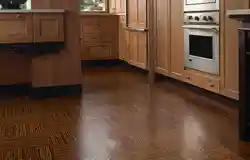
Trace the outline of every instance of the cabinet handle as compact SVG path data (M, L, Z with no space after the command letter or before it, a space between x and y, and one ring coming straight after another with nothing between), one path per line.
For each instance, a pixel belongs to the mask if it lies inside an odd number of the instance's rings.
M190 76L186 76L186 79L191 80L191 77Z
M213 84L208 85L213 88L214 87L216 86Z
M21 16L22 15L18 14L16 16L17 19L21 18Z

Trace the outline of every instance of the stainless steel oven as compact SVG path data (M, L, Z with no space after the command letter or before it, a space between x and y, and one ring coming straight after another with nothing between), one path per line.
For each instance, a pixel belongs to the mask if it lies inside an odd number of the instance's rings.
M220 0L184 0L184 12L197 11L218 11L220 7L219 8L220 4Z
M219 26L215 22L214 24L208 23L206 25L206 19L203 23L202 20L197 24L198 23L185 23L183 27L184 31L184 41L185 67L194 69L208 73L219 75L219 62L220 57L219 36L220 30ZM212 17L214 17L211 15L216 15L218 14L208 13L196 13L190 14L195 16L194 17L199 15L200 19L205 19L207 18L203 18L204 16L208 17L208 15ZM184 16L189 18L190 13ZM215 19L217 18L212 18Z

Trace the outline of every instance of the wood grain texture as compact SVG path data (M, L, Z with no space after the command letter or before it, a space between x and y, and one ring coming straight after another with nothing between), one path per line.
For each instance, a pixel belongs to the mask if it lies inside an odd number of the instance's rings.
M171 0L170 4L171 6L171 21L170 19L171 27L171 46L170 71L170 76L176 79L181 79L182 73L184 69L184 32L182 27L183 23L183 0Z
M81 56L82 60L93 60L114 59L118 59L118 46L119 48L118 39L119 32L118 29L119 17L115 15L100 16L86 15L81 15L80 18L80 23L81 29L80 27L81 51Z
M171 37L170 29L171 25L170 24L170 0L156 0L156 10L157 14L156 18L157 32L157 40L156 38L157 44L156 64L156 72L167 76L169 74L170 66L170 50L171 52L170 45L170 35Z
M80 47L80 41L79 37L80 33L79 13L79 2L75 0L55 0L47 1L43 3L38 0L34 0L31 7L40 9L44 8L59 9L66 9L67 11L65 14L65 41L66 45L64 50L62 50L60 54L56 55L48 55L37 57L32 59L32 79L36 80L38 81L32 81L33 87L51 86L58 85L64 85L81 84L81 70ZM40 75L43 74L43 77Z
M225 78L224 81L224 85L222 88L222 94L229 97L236 99L238 99L239 93L239 80L238 63L239 59L238 38L238 27L240 27L240 23L238 21L234 20L228 18L226 14L225 14L224 21L222 21L224 29L224 42L225 46L224 51L224 74ZM229 9L238 9L249 8L249 6L246 2L245 0L240 0L236 1L232 0L227 0L226 2L225 0L224 11L226 11L221 13L225 13Z

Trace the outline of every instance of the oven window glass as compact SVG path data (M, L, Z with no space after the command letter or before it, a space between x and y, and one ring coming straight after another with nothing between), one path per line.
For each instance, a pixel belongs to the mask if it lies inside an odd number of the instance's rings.
M193 35L189 35L189 43L190 55L197 56L195 57L200 57L204 58L213 59L213 37L201 36Z

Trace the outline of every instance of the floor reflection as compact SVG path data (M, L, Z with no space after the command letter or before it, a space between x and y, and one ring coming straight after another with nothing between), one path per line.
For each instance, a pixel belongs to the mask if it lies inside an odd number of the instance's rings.
M228 159L239 160L243 158L250 159L250 155L243 151L243 149L235 148L230 146L238 144L236 132L226 133L235 129L236 127L232 121L237 121L237 112L233 103L215 100L207 97L201 92L188 89L180 84L171 80L160 80L157 84L153 85L147 83L147 75L127 68L116 68L112 69L95 69L86 71L84 81L85 88L82 106L79 136L80 142L80 153L84 160L145 160L201 160ZM249 147L246 143L245 149ZM219 130L223 127L223 131Z

